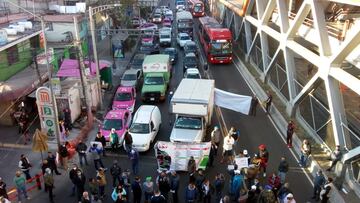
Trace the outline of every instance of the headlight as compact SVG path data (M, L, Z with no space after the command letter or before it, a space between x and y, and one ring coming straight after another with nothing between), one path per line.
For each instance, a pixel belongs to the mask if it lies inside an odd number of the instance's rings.
M174 61L174 59L171 59L171 61Z

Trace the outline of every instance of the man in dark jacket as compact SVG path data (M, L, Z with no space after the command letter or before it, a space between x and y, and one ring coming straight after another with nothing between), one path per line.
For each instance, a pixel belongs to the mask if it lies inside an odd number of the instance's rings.
M76 147L76 151L78 152L79 158L80 166L83 166L83 159L85 160L85 164L88 165L87 157L86 154L87 150L87 146L81 139Z
M139 177L135 177L134 181L131 186L133 193L133 202L136 203L141 203L142 191L140 180L140 178Z
M85 186L86 178L84 174L83 174L81 170L78 170L73 180L73 182L76 187L77 197L78 201L82 201L81 200L82 195L85 190Z
M103 150L102 152L104 157L106 156L105 152L106 140L104 136L103 136L101 132L97 132L96 139L95 137L95 142L100 142L102 144Z
M128 131L126 132L125 133L124 139L125 145L125 150L128 152L126 153L130 153L130 152L132 148L133 140L131 135Z
M71 181L73 184L71 196L74 196L75 194L76 185L75 183L75 179L77 175L77 172L80 171L81 173L81 169L79 168L78 167L76 164L74 164L72 169L69 172L69 177Z
M313 182L314 182L313 196L312 199L315 199L317 202L319 199L319 195L322 187L325 183L325 178L322 172L322 170L319 170L316 175Z
M174 203L178 203L178 192L180 181L180 179L176 172L177 171L173 171L171 172L170 181L170 193L172 194L173 202Z
M197 174L195 178L196 179L195 181L197 190L199 194L198 197L200 202L201 200L202 202L203 195L202 190L202 186L205 179L205 177L203 173L203 170L201 169L199 169Z
M327 171L331 171L334 166L336 166L337 162L341 160L342 156L342 153L339 145L337 145L335 150L332 153L330 158L332 162L331 161L331 165L327 170Z
M58 171L56 161L56 156L50 151L49 150L47 159L49 166L50 164L50 168L53 174L54 174L54 171L56 175L60 175L62 174Z
M18 165L21 170L25 175L26 176L26 180L27 180L31 179L30 170L32 166L30 162L27 157L23 154L21 154L20 160Z
M223 195L224 181L224 175L219 173L215 176L214 186L215 188L215 196L216 202L220 202L221 199Z
M194 184L190 182L186 188L185 193L185 202L188 203L192 203L196 202L198 194L198 192L195 185Z
M159 189L161 193L165 198L166 199L168 199L168 194L170 190L170 186L169 179L167 176L166 172L164 171L162 171L159 176L158 176L156 181Z
M281 185L282 184L286 183L285 182L286 176L287 171L288 173L289 168L289 164L287 162L285 157L282 157L278 167L278 175L280 178Z
M114 160L113 163L112 167L110 169L110 173L113 179L113 187L117 186L116 185L116 180L118 180L119 185L121 182L121 178L122 170L120 166L118 164L117 160Z
M3 197L8 199L7 191L6 188L6 184L2 179L0 176L0 196L4 196Z

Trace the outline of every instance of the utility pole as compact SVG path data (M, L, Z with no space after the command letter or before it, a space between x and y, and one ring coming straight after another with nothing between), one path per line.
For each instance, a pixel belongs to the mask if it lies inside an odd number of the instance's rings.
M42 83L42 78L40 73L37 61L37 56L35 48L32 48L32 53L33 61L35 68L39 81L39 82L38 86L42 86L43 82Z
M75 39L74 43L77 48L77 56L79 64L80 75L80 79L81 79L83 93L85 100L87 108L88 122L91 122L88 120L92 117L91 108L91 103L90 98L86 89L88 82L87 78L86 78L84 70L85 70L85 67L82 48L81 46L81 42L79 30L78 25L78 21L77 17L74 16L73 19L74 19L75 33ZM91 90L91 88L88 89Z

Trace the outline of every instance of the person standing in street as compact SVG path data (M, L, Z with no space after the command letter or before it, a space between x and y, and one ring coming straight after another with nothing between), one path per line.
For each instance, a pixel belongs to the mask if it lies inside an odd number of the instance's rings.
M167 201L168 199L168 194L170 190L170 182L168 176L167 177L166 171L162 171L159 176L158 176L156 181L158 188L161 193L161 195L163 195Z
M319 196L322 188L325 183L325 178L323 174L322 170L318 170L318 171L315 177L314 178L313 183L314 181L313 195L312 199L316 199L314 200L319 201Z
M92 146L93 147L90 147L89 151L92 155L96 171L97 170L99 169L98 165L99 163L101 167L104 168L104 166L100 156L102 151L103 151L103 148L98 147L98 145L94 143Z
M336 166L337 162L341 160L342 156L342 153L339 145L337 145L335 150L331 153L330 160L331 158L331 164L329 168L328 167L327 171L331 171L334 166Z
M293 121L291 120L290 120L287 127L287 133L286 131L287 136L286 139L288 148L291 148L292 146L292 137L295 129L295 125Z
M256 95L253 95L251 102L250 111L250 115L255 117L256 116L258 101L258 97L257 99Z
M131 170L127 169L122 173L121 179L121 183L118 185L122 185L124 189L126 191L127 197L126 195L127 199L127 203L129 201L130 197L131 182L130 177L130 171Z
M190 182L194 182L194 175L196 171L196 164L195 160L193 156L190 156L190 160L189 158L187 165L187 169L189 176Z
M215 176L214 186L215 188L215 198L216 202L220 202L221 199L223 195L223 189L225 184L224 175L219 173Z
M198 169L197 174L195 177L195 182L197 190L199 195L198 196L199 201L202 201L203 199L203 193L202 186L205 180L205 178L204 171L202 169Z
M81 170L79 169L80 170L76 170L76 174L73 178L73 182L76 187L77 201L81 202L82 195L85 190L86 177L85 176Z
M285 182L279 190L277 194L278 199L280 203L284 203L284 199L286 198L287 194L292 193L292 192L289 187L289 183L286 182L286 184Z
M21 154L19 163L18 165L21 171L25 174L26 178L26 180L30 180L31 179L30 170L32 166L30 162L27 157L23 154Z
M270 185L271 186L274 193L274 194L278 194L277 193L281 186L280 177L278 176L274 173L272 175L268 177L268 185Z
M84 191L81 199L81 203L91 203L91 200L88 192L86 191Z
M331 185L333 181L333 180L330 176L327 180L327 181L323 187L320 193L320 197L321 203L327 203L330 198L329 196L330 196L329 194L332 188Z
M132 170L134 175L137 175L138 174L139 166L139 154L137 150L133 148L132 148L129 155L129 159L131 160L132 166Z
M222 158L221 163L225 163L223 162L226 161L226 163L232 163L232 159L234 154L233 149L233 148L235 141L233 137L228 133L225 137L224 139L223 146L223 160Z
M283 203L296 203L296 202L292 193L288 193L290 194L287 194L285 198L283 199Z
M99 169L96 176L97 181L99 186L99 191L100 197L102 200L105 196L105 188L107 184L105 173L105 172L104 168L99 168Z
M56 156L50 151L49 150L47 159L49 166L50 164L50 170L51 168L53 175L54 173L54 171L56 175L60 175L62 174L58 171L56 161Z
M68 161L69 153L67 148L69 144L68 142L63 143L65 144L60 145L59 150L59 154L61 158L62 163L65 171L69 169L68 166Z
M211 143L216 145L214 153L215 157L217 154L217 152L220 145L221 135L221 133L218 126L217 127L216 125L211 133Z
M172 199L173 201L171 202L176 203L180 202L178 200L178 191L180 183L180 179L177 173L175 172L177 171L171 171L170 182L170 192L172 195Z
M146 181L143 183L143 187L144 193L145 203L149 203L151 198L154 193L154 182L152 181L152 177L150 176L148 177L146 177Z
M121 178L122 170L120 166L119 167L118 162L119 161L115 160L114 159L112 167L110 169L110 173L112 177L113 182L113 186L115 189L116 185L116 181L118 180L119 185L121 182Z
M104 157L106 156L105 149L106 144L106 140L105 138L100 131L98 132L97 133L96 137L94 141L96 142L100 142L102 145L103 150L102 152Z
M260 170L264 171L263 172L263 177L266 177L266 171L268 163L269 157L269 152L267 150L265 145L263 144L262 143L259 147L259 151L257 155L260 159Z
M89 178L89 190L91 197L92 200L97 201L99 198L99 189L98 184L95 178Z
M6 187L6 183L3 181L1 177L0 178L0 198L1 196L3 197L7 199L8 199L7 191Z
M198 192L195 185L193 185L195 184L190 182L186 188L185 193L185 202L188 203L192 203L196 202L198 194Z
M23 194L25 198L29 200L31 198L27 195L26 186L26 180L24 176L23 177L21 171L16 171L16 174L13 180L17 191L18 203L21 203L22 197L21 199L22 194Z
M75 164L74 164L72 169L69 172L69 177L71 181L73 184L71 196L74 196L75 195L76 185L75 179L79 170L81 173L81 171L80 167L79 169L78 166Z
M45 188L45 192L46 190L49 194L49 201L52 203L54 202L53 187L54 189L54 180L52 172L51 174L51 170L50 168L46 168L45 171L44 178Z
M87 156L86 154L87 150L87 145L81 140L80 140L76 147L76 150L78 153L79 158L80 166L83 166L83 160L84 160L86 165L88 165Z
M307 167L307 163L308 159L311 154L311 146L308 140L306 139L304 139L301 147L301 154L300 161L299 163L301 167Z
M163 196L159 190L155 190L154 194L151 198L150 202L153 203L166 203L167 201L166 197Z
M118 149L119 143L119 137L117 133L114 128L112 128L109 136L110 140L111 147L113 152L117 149Z
M211 195L213 192L213 186L211 185L209 180L207 179L205 179L202 185L202 186L201 190L202 188L203 199L203 203L211 203Z
M273 99L271 94L270 91L267 91L267 99L265 101L265 105L266 113L269 113L271 106L272 102L272 98Z
M131 134L127 131L126 131L124 136L125 148L126 152L129 153L131 152L133 141Z
M280 177L280 181L282 185L283 184L285 183L286 175L289 169L289 165L288 162L287 162L285 157L281 157L281 158L278 168L278 176Z
M141 203L142 191L142 189L140 179L138 176L134 178L134 182L132 183L131 187L133 194L133 203Z
M211 142L209 156L209 158L207 166L209 167L213 167L214 157L217 150L217 147L215 143Z

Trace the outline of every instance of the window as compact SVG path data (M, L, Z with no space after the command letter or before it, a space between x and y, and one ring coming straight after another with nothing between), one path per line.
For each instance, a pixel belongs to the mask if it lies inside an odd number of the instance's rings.
M31 38L30 39L30 47L33 48L40 48L40 37L39 36L35 36Z
M7 49L6 49L8 64L8 65L12 65L18 62L19 60L19 56L18 49L17 45L15 45L11 47Z
M53 27L53 23L52 22L48 22L47 25L47 29L48 27L47 31L54 31Z

